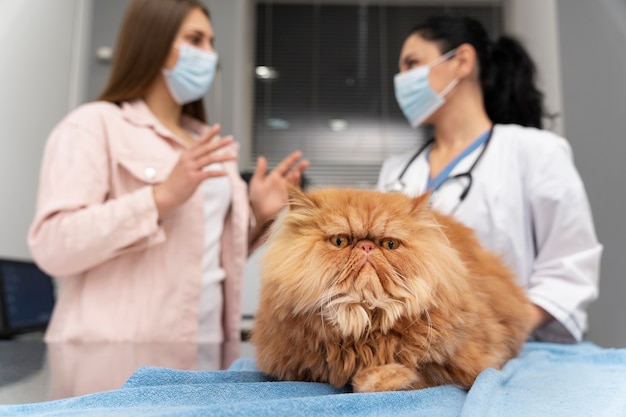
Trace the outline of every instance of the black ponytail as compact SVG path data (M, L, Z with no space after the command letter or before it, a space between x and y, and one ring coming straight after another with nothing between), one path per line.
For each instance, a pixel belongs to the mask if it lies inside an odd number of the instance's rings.
M542 128L542 118L544 114L543 102L544 94L535 86L536 68L531 58L519 41L505 35L494 43L491 42L483 26L477 21L467 17L445 15L431 17L413 29L410 34L416 34L427 40L437 43L442 54L463 44L471 44L476 51L486 111L493 123L513 123L525 126Z
M541 128L542 124L544 94L535 87L536 69L532 60L521 44L515 39L503 36L493 45L490 58L491 66L489 77L483 84L483 91L486 110L490 118L496 123L515 123L525 126Z

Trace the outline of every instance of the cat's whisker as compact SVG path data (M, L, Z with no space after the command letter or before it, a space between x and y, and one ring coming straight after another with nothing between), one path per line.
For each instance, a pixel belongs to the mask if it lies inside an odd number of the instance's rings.
M319 312L321 320L322 329L325 339L327 339L326 326L326 320L327 314L331 316L335 315L337 313L337 309L336 305L331 302L333 297L331 289L339 280L338 274L335 274L327 283L323 290L322 295L319 302Z
M428 324L428 331L426 337L427 345L424 351L424 353L420 361L420 362L424 360L429 352L430 350L432 339L432 321L429 313L428 310L424 310L427 318Z
M315 309L316 310L311 310L307 316L306 317L305 323L308 325L312 323L316 314L317 310Z
M415 295L417 294L413 294L413 290L406 284L409 280L407 277L402 274L398 272L394 273L398 279L399 278L396 282L399 286L406 290L410 295Z
M320 310L321 326L323 335L324 337L324 341L328 340L327 339L326 328L325 322L325 318L322 309L324 308L321 305Z

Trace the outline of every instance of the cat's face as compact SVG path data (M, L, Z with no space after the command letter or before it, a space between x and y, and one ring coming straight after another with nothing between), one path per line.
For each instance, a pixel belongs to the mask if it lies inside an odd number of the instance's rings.
M291 190L289 209L274 225L264 260L263 284L269 287L283 314L319 314L343 336L357 338L373 328L386 332L401 318L417 319L421 313L432 307L433 293L441 285L446 285L449 275L460 273L462 266L433 215L425 206L424 199L411 199L399 194L384 194L370 191L330 189L306 194L296 190Z

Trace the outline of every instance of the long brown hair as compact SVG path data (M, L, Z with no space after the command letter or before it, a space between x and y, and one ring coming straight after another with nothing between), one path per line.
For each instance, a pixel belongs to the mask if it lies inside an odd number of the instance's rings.
M98 99L118 104L124 101L128 101L143 97L161 71L176 35L183 21L192 9L200 8L210 20L209 10L198 0L134 0L127 10L117 40L111 73L107 84ZM200 99L183 106L182 112L202 121L207 121L203 101Z

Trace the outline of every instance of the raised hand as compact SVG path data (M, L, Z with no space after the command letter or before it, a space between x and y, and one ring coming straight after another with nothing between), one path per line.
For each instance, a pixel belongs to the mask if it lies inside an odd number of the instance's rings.
M284 159L267 175L267 160L262 155L258 159L255 171L250 181L250 201L252 209L258 224L262 225L270 220L284 207L287 202L287 184L299 186L303 172L309 165L308 160L301 160L302 154L299 150L290 154Z
M182 204L191 197L201 182L209 178L227 175L225 170L205 169L209 164L234 160L238 157L236 151L231 148L234 140L232 136L218 137L220 126L215 124L209 129L189 148L183 153L167 179L162 183L153 188L154 199L160 218L172 209Z

